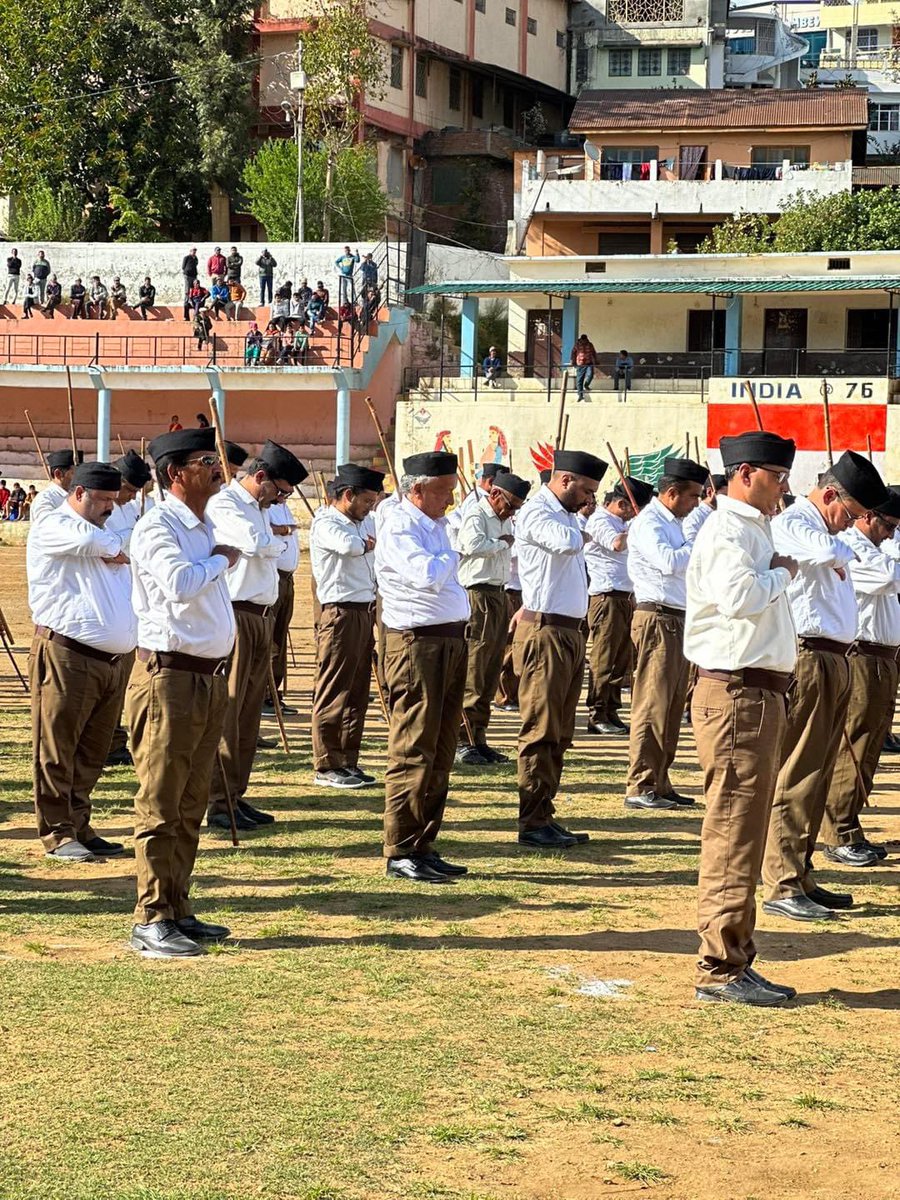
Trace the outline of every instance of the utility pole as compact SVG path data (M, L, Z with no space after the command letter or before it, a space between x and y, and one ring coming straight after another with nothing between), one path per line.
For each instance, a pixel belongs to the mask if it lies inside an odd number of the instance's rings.
M297 60L297 69L290 74L290 88L296 95L297 107L295 121L295 128L297 147L297 170L296 219L297 241L302 244L305 240L305 231L303 197L303 155L305 100L305 92L307 84L307 78L302 66L303 54L302 39L298 39Z

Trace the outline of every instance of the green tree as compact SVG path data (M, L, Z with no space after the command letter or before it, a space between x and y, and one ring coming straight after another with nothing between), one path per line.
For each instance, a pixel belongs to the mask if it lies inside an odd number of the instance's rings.
M714 228L701 247L702 253L756 253L775 252L788 253L881 250L900 249L900 193L893 187L819 197L802 192L783 205L780 217L775 222L762 215L739 214Z
M70 184L65 183L55 188L42 179L38 179L29 190L26 196L15 202L9 236L20 241L78 241L88 235L89 217L85 211L83 198L77 189Z

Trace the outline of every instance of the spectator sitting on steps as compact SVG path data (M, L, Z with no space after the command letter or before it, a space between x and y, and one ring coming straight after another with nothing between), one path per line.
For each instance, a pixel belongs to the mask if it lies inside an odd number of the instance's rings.
M62 285L58 282L56 274L51 274L47 283L46 296L46 301L42 308L42 312L47 315L52 319L56 309L60 306L62 299Z
M307 307L307 316L310 334L314 334L316 324L324 320L327 308L326 302L321 294L324 289L318 289L313 294Z
M33 307L39 303L39 289L31 273L27 273L23 301L24 306L23 317L26 319L31 319Z
M632 382L633 358L626 349L621 349L617 355L614 366L614 384L618 393L620 380L624 379L626 393L630 390Z
M324 303L327 316L327 311L330 307L330 294L323 281L319 280L316 287L316 293L320 295Z
M87 291L82 281L81 277L77 277L75 281L70 288L70 297L72 308L70 315L70 319L83 318L87 319L86 302Z
M244 359L245 365L253 366L258 365L261 353L263 342L263 336L256 322L251 322L249 329L245 337L245 350Z
M289 320L290 314L290 305L289 298L282 297L282 290L280 289L272 303L270 313L270 322L274 324L280 330L284 330Z
M499 377L502 371L502 362L494 345L489 348L488 354L483 361L483 369L485 385L495 388L499 387Z
M235 322L239 321L243 302L246 296L246 290L239 280L231 280L227 282L229 298L229 307L231 314L231 320Z
M139 296L138 309L143 320L147 321L147 310L153 308L155 304L156 290L149 276L144 278L144 282L139 289Z
M96 274L92 279L92 283L88 308L90 315L97 320L109 318L109 291Z
M212 313L217 320L220 313L225 312L227 317L227 308L229 301L229 291L228 287L219 275L213 278L210 294Z
M113 279L109 294L109 298L112 312L111 314L114 320L126 307L127 295L126 290L119 277L115 276Z
M195 315L204 307L210 293L195 279L185 299L184 310L184 319L187 320L191 319L192 314Z

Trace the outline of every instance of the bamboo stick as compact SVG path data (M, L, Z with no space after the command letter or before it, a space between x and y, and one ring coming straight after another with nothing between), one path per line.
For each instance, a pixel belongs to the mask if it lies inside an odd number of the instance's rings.
M618 474L623 487L633 509L636 515L639 510L625 475L621 467L611 444L607 442L607 449Z
M52 473L43 450L37 436L29 414L28 410L24 410L24 414L34 441L40 460L48 480L52 481Z

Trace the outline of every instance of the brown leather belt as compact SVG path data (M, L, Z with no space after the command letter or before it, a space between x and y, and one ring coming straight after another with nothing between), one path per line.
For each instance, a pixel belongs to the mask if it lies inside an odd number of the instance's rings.
M138 659L143 662L149 661L154 655L160 667L208 675L224 675L227 667L228 659L213 659L195 656L180 652L151 651L140 647L137 652Z
M375 608L375 602L352 602L347 601L343 602L327 602L322 605L322 609L332 607L352 611L374 612Z
M111 666L126 656L122 654L112 654L98 649L56 632L48 627L40 625L35 627L35 632L58 645L89 658L104 662Z
M492 593L502 593L505 589L503 584L495 585L487 583L476 583L467 587L467 591L482 591Z
M622 590L613 589L609 591L601 593L597 593L597 595L609 596L615 598L633 599L633 592Z
M529 623L533 623L539 627L550 626L572 629L581 632L586 632L587 626L586 620L559 614L538 612L522 609L521 620Z
M267 605L262 605L246 601L232 601L232 607L234 611L244 612L259 616L264 617L270 612L273 606Z
M411 635L415 639L434 637L456 638L464 639L466 629L466 622L450 623L426 625L393 631L388 628L388 632L394 632Z
M636 611L654 612L660 614L679 617L685 617L685 610L655 602L640 602L635 605Z
M287 577L289 578L293 576L294 572L290 570L284 570L279 568L277 573L281 576Z
M849 656L855 643L846 643L823 637L800 637L799 644L801 649L837 654L843 657Z
M756 687L782 694L787 693L790 689L794 678L791 673L759 668L749 668L739 669L735 671L698 668L698 677L716 679L721 681L737 683L749 687Z
M900 647L892 646L860 640L855 643L854 649L857 654L885 659L896 662L900 653Z

